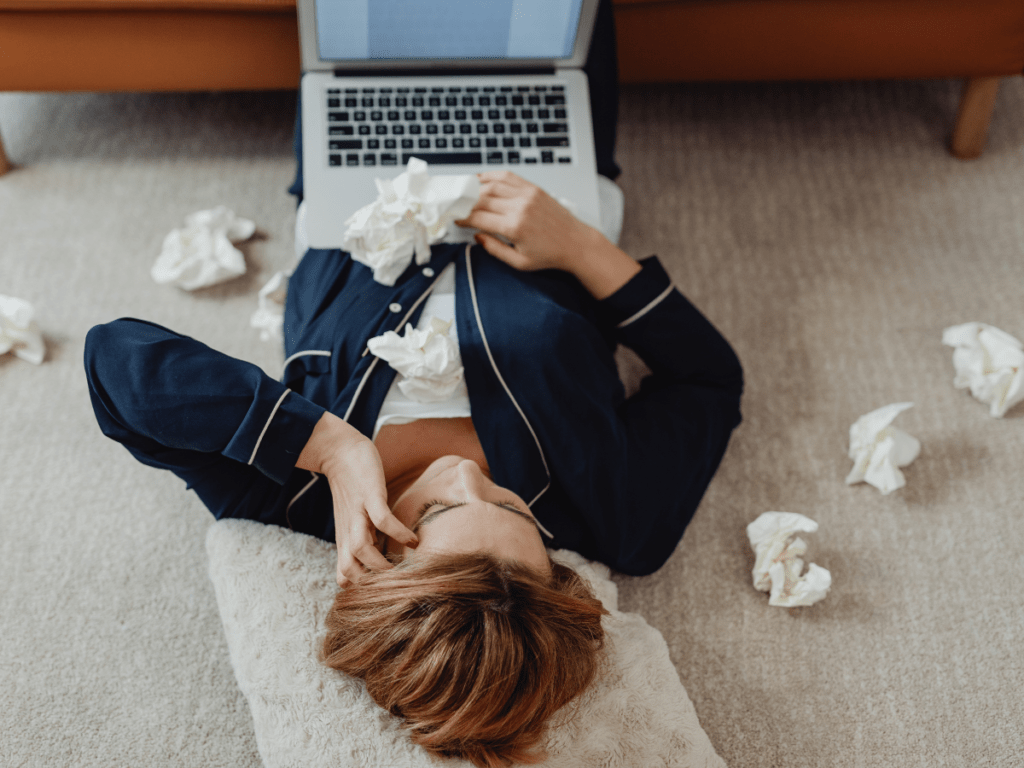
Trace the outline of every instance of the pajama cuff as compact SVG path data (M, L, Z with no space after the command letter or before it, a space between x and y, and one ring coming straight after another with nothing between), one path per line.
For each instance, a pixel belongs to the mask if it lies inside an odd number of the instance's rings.
M282 384L264 376L259 384L251 407L239 429L224 451L224 455L255 467L265 475L279 484L284 484L294 468L298 458L325 409L313 403L301 395L288 389Z
M598 314L602 323L615 328L625 328L638 320L663 301L674 290L670 279L655 255L639 261L642 269L612 295L598 302Z

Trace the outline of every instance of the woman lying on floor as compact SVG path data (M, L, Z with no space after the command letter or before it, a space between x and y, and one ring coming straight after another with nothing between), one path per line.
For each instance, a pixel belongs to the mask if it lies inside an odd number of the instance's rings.
M436 754L464 757L481 766L535 761L548 717L587 687L598 667L603 608L577 575L548 559L547 548L568 548L629 574L651 574L672 554L720 461L731 432L740 421L741 366L727 342L672 284L655 256L638 263L531 183L505 172L482 174L482 197L463 225L480 229L476 245L437 244L426 267L411 265L392 288L373 282L371 270L341 251L309 250L290 279L284 326L286 359L282 381L180 334L141 320L123 319L91 329L86 342L86 365L92 400L101 429L146 464L172 470L196 492L215 517L254 519L337 542L339 592L327 622L324 661L365 681L373 699L405 722L415 742ZM409 324L427 328L431 317L452 320L464 372L464 382L443 403L416 403L399 389L395 371L367 351L367 340ZM654 372L626 399L612 354L618 342L634 349Z

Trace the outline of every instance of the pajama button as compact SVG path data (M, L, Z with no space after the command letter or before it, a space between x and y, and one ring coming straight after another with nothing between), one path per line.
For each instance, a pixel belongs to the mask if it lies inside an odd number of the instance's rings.
M424 276L429 278L435 275L434 269L427 267L422 270L422 273Z
M389 310L393 313L397 313L402 310L402 306L398 303L393 303L389 305Z

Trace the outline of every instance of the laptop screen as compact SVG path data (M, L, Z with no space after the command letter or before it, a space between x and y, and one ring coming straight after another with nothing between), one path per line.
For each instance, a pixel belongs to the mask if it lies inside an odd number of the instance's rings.
M316 0L319 58L326 61L485 59L562 59L572 55L578 29L582 0Z

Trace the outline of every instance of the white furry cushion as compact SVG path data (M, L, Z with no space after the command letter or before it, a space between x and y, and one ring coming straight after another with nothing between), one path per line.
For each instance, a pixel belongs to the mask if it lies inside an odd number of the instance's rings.
M206 538L209 566L237 680L251 707L259 752L267 768L347 766L362 768L434 768L446 764L456 768L471 765L464 761L433 762L426 752L412 744L396 719L374 704L361 682L324 667L317 660L317 646L324 633L322 627L336 591L334 547L315 538L250 521L224 520L212 525ZM604 618L608 664L604 674L581 698L556 715L547 739L548 765L570 768L724 767L699 724L692 705L669 658L664 638L639 615L618 612L616 586L608 578L608 568L566 550L552 555L587 578L611 615Z

